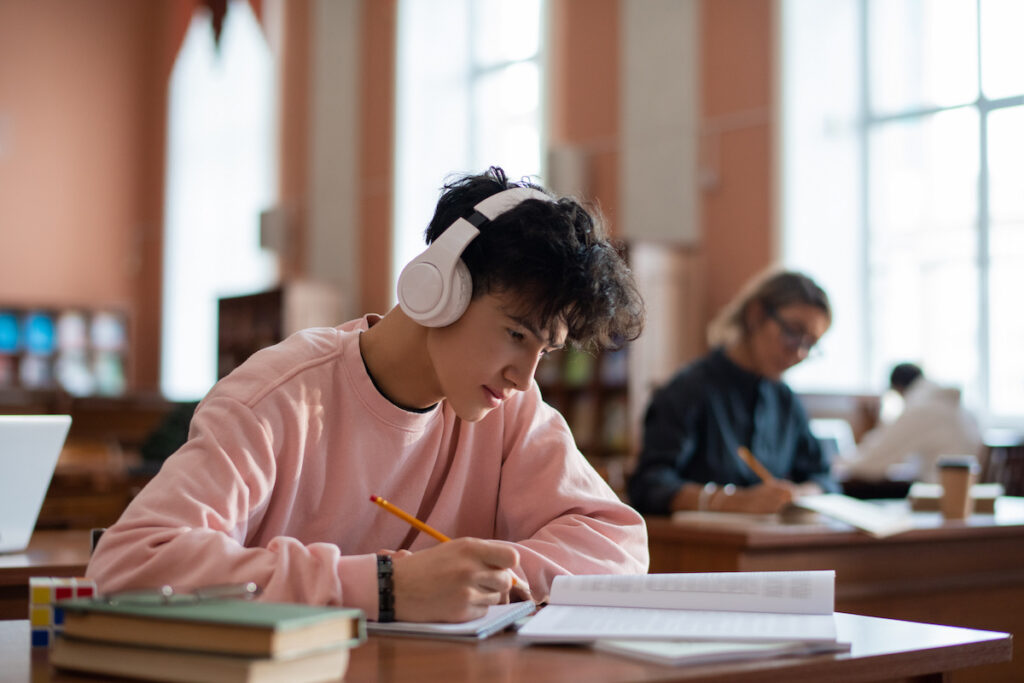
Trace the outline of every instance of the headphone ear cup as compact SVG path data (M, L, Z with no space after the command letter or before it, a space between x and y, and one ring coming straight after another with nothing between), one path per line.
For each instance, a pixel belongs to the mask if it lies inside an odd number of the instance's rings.
M466 265L460 259L454 264L449 285L449 295L445 298L444 278L436 266L428 261L417 259L408 264L400 275L398 285L399 303L405 313L417 323L427 327L444 327L453 323L465 312L472 296L472 278Z
M430 314L440 302L444 293L444 284L443 277L438 268L426 258L426 254L422 254L403 268L398 281L398 297L400 306L409 317L421 324L430 319Z
M468 268L461 259L456 262L451 281L451 292L444 307L430 321L424 324L430 327L445 327L457 321L467 309L472 296L472 278Z
M401 308L415 322L428 327L442 327L453 323L465 310L472 295L472 278L467 267L460 257L466 245L478 234L478 230L465 219L460 219L451 226L425 251L404 267L398 281L398 297Z

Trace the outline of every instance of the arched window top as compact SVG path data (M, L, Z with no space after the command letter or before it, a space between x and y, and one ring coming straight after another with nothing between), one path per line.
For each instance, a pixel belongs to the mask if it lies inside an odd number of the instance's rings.
M274 203L276 192L275 74L273 57L248 1L234 0L229 4L218 46L214 44L211 12L202 10L195 12L170 78L165 216L163 317L161 387L166 396L181 400L200 398L217 379L216 338L216 299L264 289L276 282L277 268L273 255L259 247L259 213Z

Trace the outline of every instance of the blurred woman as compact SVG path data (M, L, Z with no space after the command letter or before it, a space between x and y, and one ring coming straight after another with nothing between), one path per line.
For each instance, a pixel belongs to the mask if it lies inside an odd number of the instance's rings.
M639 511L649 514L668 514L677 510L704 510L774 514L799 495L837 490L826 459L809 428L808 419L797 397L781 379L783 372L806 359L831 325L831 307L825 291L806 275L789 271L773 271L753 280L709 325L708 338L712 351L681 369L667 384L654 393L646 412L641 453L628 485L631 502ZM748 449L772 476L763 480L739 454L741 448Z

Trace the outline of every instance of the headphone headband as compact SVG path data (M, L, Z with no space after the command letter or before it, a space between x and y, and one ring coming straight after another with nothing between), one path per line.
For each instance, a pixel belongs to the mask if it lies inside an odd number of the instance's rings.
M534 188L514 187L494 194L476 203L473 214L466 218L458 218L436 238L430 246L403 269L398 282L398 299L403 311L418 323L430 327L443 327L455 322L466 309L472 294L472 280L467 267L461 259L461 255L470 242L479 234L479 227L529 199L552 201L550 196Z

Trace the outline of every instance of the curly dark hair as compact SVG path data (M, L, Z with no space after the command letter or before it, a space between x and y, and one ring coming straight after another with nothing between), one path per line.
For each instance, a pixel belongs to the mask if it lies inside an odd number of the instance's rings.
M550 202L537 199L526 200L482 226L480 234L467 247L461 256L473 279L473 299L485 294L511 292L519 296L523 309L517 313L538 330L548 330L557 321L564 321L568 329L567 342L579 347L611 348L636 339L642 330L646 311L631 272L617 247L606 238L601 225L576 199L552 197ZM551 195L543 188L527 181L511 182L500 167L491 167L484 173L459 177L444 184L434 215L424 234L430 244L459 217L468 217L476 204L495 193L514 187L529 187Z

